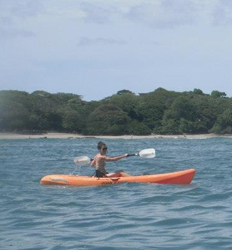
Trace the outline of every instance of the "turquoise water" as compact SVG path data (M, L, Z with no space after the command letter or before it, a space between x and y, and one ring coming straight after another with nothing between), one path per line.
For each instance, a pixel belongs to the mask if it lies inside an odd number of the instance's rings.
M75 167L72 159L77 156L84 155L92 157L96 152L97 139L80 139L68 140L50 139L0 140L0 188L1 192L0 201L0 250L52 250L81 249L101 250L168 249L184 250L189 249L195 250L204 249L232 249L232 139L226 138L195 140L184 139L112 140L105 140L108 146L108 155L116 155L126 153L135 153L142 149L156 147L157 157L152 159L146 159L138 157L131 157L107 165L108 171L123 169L131 174L157 173L177 171L194 167L197 171L192 184L184 186L174 185L143 184L129 183L111 186L97 187L84 187L78 188L54 186L41 186L39 182L42 177L49 174L58 173L92 175L93 171L89 166Z

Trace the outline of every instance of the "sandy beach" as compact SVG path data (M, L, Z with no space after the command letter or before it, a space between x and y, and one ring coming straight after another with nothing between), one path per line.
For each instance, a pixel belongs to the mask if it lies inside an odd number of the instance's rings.
M0 133L0 140L3 139L77 139L88 138L117 139L144 139L165 138L171 138L176 139L180 138L193 139L204 139L218 137L231 137L232 139L232 135L225 135L205 134L191 135L187 134L183 135L156 135L140 136L132 135L112 136L87 136L78 134L66 133L62 133L50 132L52 133L36 134L28 134L8 133Z

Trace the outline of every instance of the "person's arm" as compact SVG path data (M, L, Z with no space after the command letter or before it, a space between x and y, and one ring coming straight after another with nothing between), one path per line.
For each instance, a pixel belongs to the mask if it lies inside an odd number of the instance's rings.
M96 163L95 157L91 162L90 165L90 167L95 167Z
M105 161L117 161L124 158L128 157L128 154L124 154L124 155L112 157L105 157Z

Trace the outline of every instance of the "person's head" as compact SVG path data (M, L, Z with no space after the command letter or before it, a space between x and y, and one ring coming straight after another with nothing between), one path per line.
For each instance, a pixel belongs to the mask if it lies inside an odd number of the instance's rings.
M100 141L98 144L97 149L98 147L99 152L104 153L106 153L107 149L107 148L106 144Z

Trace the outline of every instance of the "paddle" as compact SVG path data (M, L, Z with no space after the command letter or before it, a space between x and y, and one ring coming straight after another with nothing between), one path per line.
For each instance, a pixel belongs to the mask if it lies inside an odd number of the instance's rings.
M128 154L128 157L133 156L139 156L143 158L154 158L156 155L155 149L153 148L147 148L149 149L144 149L139 152L140 153ZM91 159L87 156L78 156L80 157L75 157L74 160L75 165L80 166L86 165L91 163L90 162L93 160Z
M144 149L139 152L140 153L129 154L128 157L131 156L139 156L145 158L154 158L156 154L155 149L153 148L147 148L149 149Z

